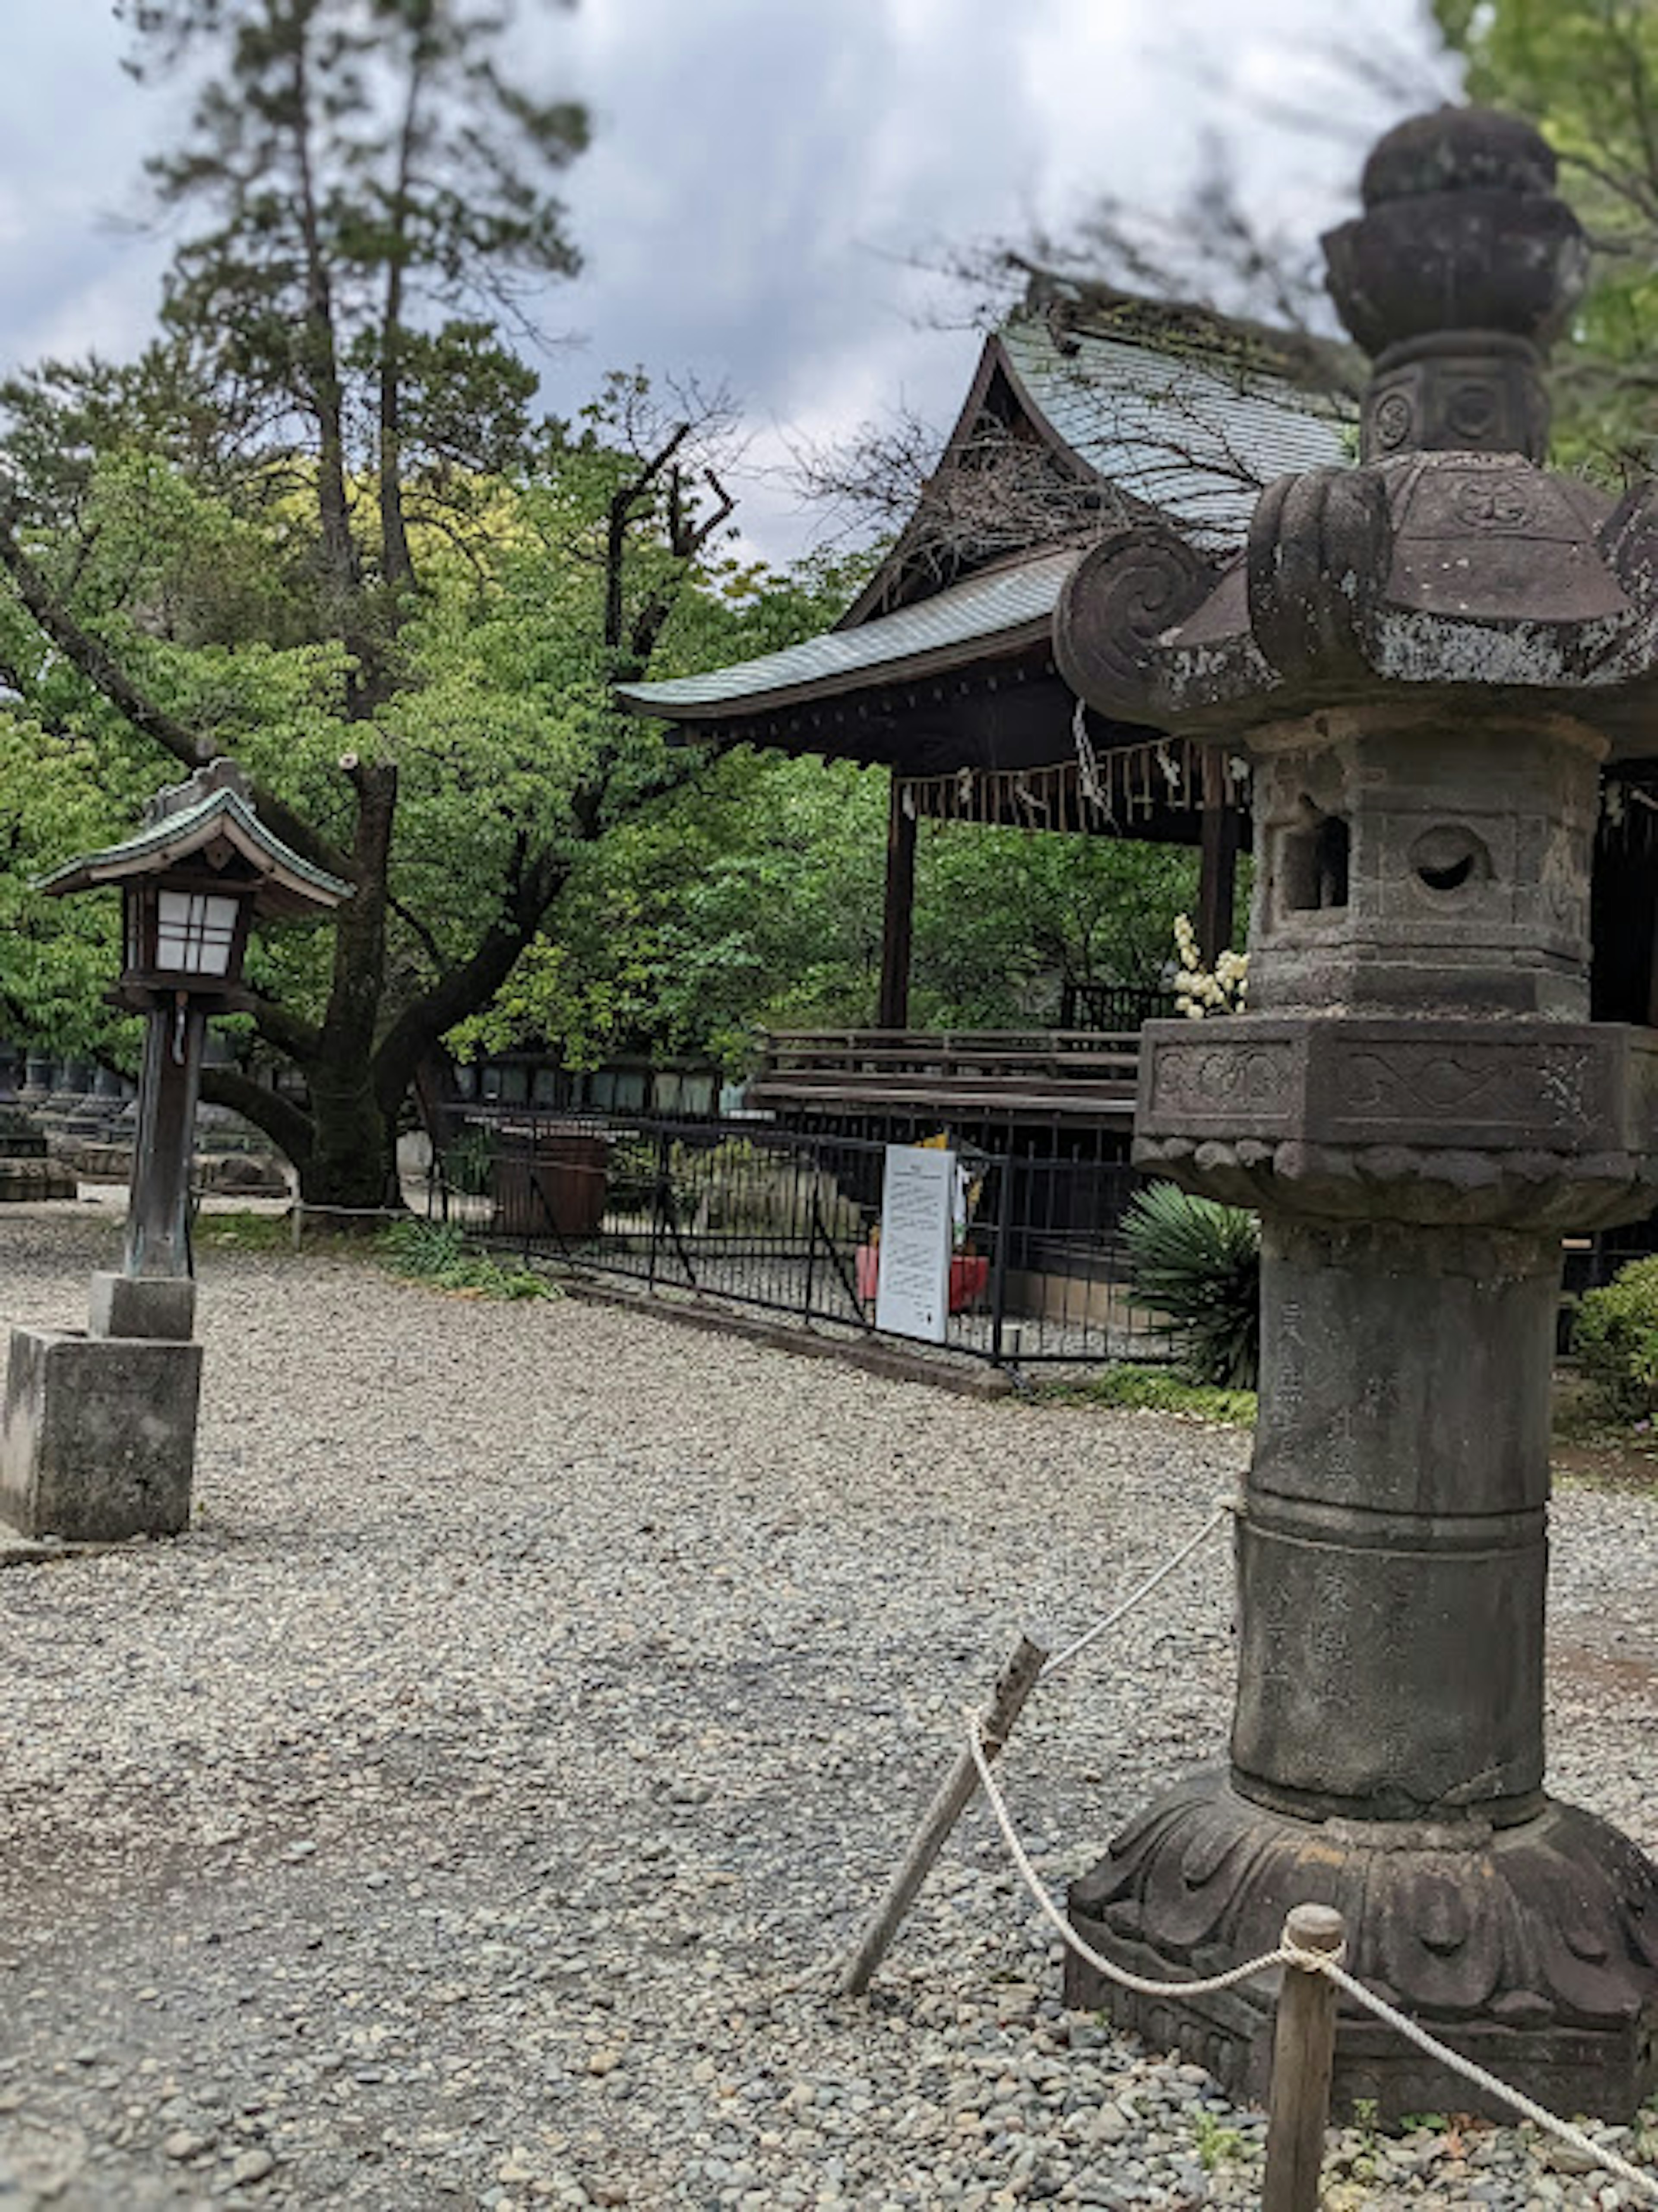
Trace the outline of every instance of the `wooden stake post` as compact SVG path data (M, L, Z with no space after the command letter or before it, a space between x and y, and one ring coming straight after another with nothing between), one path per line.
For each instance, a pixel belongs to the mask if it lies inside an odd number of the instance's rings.
M842 1994L861 1996L896 1936L902 1919L928 1874L950 1831L978 1788L978 1771L969 1751L963 1748L928 1808L883 1900L869 1921L840 1982ZM1024 1635L998 1680L981 1732L986 1759L993 1761L1001 1751L1049 1656L1048 1648Z
M1285 1966L1277 2009L1265 2176L1260 2212L1318 2212L1321 2174L1327 2124L1338 1996L1334 1984L1316 1968ZM1345 1939L1341 1913L1324 1905L1303 1905L1290 1911L1282 1940L1298 1949L1334 1954Z

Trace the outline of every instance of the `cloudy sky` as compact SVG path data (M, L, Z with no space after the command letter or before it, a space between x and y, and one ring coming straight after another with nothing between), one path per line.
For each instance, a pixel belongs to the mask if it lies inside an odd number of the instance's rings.
M1167 207L1192 173L1207 131L1229 137L1255 202L1279 222L1313 233L1344 212L1363 140L1394 117L1385 95L1367 95L1327 58L1333 27L1396 61L1430 54L1419 0L1362 0L1342 14L1324 0L587 0L572 15L545 0L523 0L522 68L537 88L584 97L594 113L595 148L570 174L568 196L587 269L545 301L544 325L573 338L547 357L544 391L560 412L577 406L609 367L635 365L730 386L751 429L741 490L750 545L776 558L793 553L817 527L786 482L791 449L833 439L902 405L946 426L965 388L979 341L962 323L965 301L925 269L953 247L1064 228L1101 191ZM110 0L5 0L6 65L0 81L0 362L11 368L51 353L124 355L142 344L152 316L166 245L131 228L143 153L164 142L177 109L124 76ZM1347 132L1295 128L1285 110L1351 113Z

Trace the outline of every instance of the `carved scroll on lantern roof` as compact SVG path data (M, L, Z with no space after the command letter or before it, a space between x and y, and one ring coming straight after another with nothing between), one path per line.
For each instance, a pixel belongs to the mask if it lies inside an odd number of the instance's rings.
M1108 532L1072 574L1055 612L1055 653L1068 682L1098 713L1178 730L1236 729L1389 690L1414 696L1472 687L1591 714L1620 751L1649 750L1658 667L1658 495L1645 484L1620 501L1541 467L1547 424L1542 350L1562 326L1581 283L1586 250L1574 216L1552 194L1552 156L1527 126L1476 111L1446 110L1391 133L1366 168L1364 215L1325 240L1333 295L1349 327L1377 354L1364 404L1362 464L1354 470L1316 469L1279 479L1257 501L1243 552L1214 565L1156 521Z

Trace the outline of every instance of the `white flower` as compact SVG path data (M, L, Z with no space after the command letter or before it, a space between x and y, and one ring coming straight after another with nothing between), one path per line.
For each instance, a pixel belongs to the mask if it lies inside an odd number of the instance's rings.
M1173 978L1176 1010L1190 1018L1202 1018L1208 1011L1227 1013L1240 1010L1244 1001L1249 956L1228 948L1218 953L1212 971L1204 966L1194 929L1187 915L1175 915L1171 929L1179 961Z

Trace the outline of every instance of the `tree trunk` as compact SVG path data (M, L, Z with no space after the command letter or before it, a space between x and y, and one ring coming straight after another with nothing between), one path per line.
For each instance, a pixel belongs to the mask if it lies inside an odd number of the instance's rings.
M293 57L293 138L299 183L299 210L306 257L306 313L300 343L306 380L319 437L316 489L324 572L342 634L350 634L360 577L350 525L344 421L345 406L329 263L323 246L310 139L313 111L307 48L302 33Z
M300 1164L301 1200L308 1206L341 1208L371 1227L373 1213L402 1206L395 1159L396 1118L382 1110L376 1100L370 1058L365 1051L349 1061L315 1066L309 1072L313 1137L308 1158ZM338 1225L349 1228L350 1218L343 1218Z

